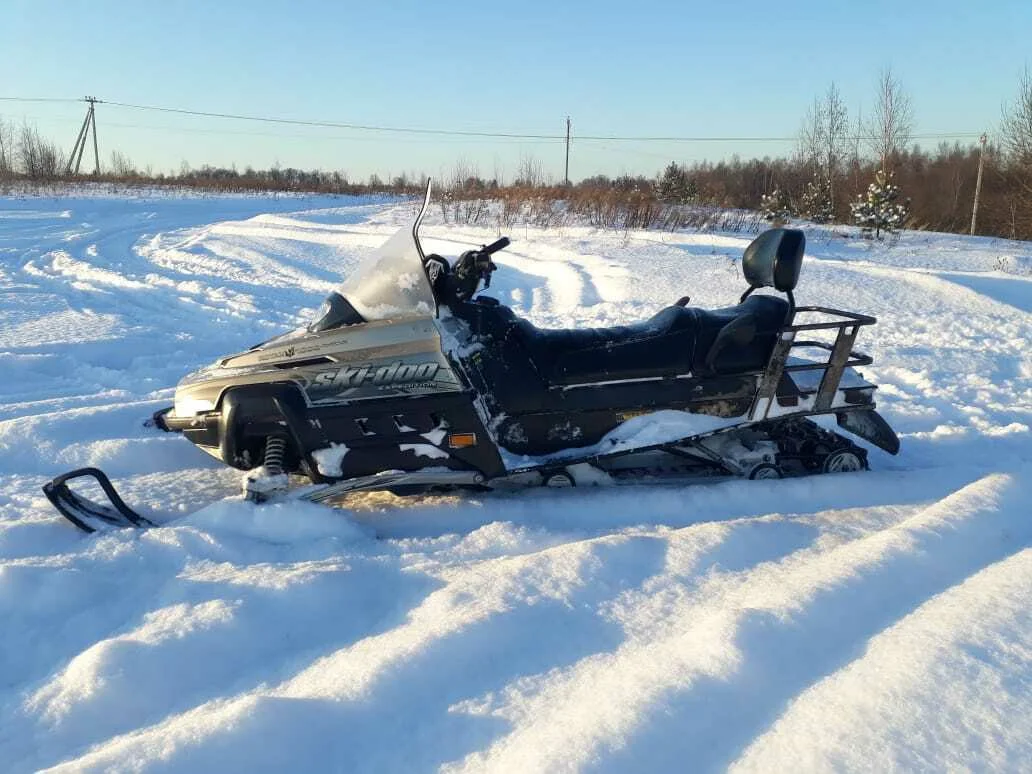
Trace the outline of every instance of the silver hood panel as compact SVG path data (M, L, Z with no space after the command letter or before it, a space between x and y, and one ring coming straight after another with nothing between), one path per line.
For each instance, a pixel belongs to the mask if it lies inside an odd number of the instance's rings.
M440 336L433 319L428 317L393 321L377 321L289 339L277 339L248 351L227 357L184 378L177 387L175 399L175 416L186 417L215 409L224 391L235 386L291 381L299 386L309 405L330 405L374 398L399 397L461 391L463 386L442 351Z

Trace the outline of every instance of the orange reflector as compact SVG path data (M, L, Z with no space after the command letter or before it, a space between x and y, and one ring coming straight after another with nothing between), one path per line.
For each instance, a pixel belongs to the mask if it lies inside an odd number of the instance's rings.
M453 433L448 436L449 447L455 449L467 448L476 445L477 441L475 433Z

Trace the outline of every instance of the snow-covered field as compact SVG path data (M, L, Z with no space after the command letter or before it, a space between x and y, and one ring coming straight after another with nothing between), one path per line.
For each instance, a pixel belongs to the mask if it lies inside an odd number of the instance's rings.
M239 473L223 469L183 439L142 427L187 371L296 325L349 269L413 214L413 206L360 200L253 198L91 198L0 200L0 769L232 771L549 771L1030 770L1032 759L1032 278L992 269L1032 265L1032 245L910 232L892 247L828 236L810 241L797 299L875 314L880 324L862 332L861 348L874 354L880 409L902 438L896 459L872 449L872 471L792 480L565 490L403 500L380 494L356 500L350 512L283 504L256 509L238 499ZM744 288L735 260L749 237L715 234L518 229L491 290L541 325L611 324L641 318L687 293L701 306L731 302ZM39 487L56 473L87 464L106 469L133 505L181 517L148 532L83 536L51 510ZM448 255L495 238L495 230L442 225L432 217L424 230L431 248Z

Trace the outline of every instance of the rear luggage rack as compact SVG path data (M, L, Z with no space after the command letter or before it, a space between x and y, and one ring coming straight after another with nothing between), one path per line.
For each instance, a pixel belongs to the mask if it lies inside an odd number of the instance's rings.
M876 317L820 306L794 307L791 323L782 327L766 368L760 378L757 394L749 414L751 421L767 418L785 372L824 371L813 407L815 413L828 412L831 408L844 371L848 367L869 365L874 361L871 356L852 350L859 328L876 323ZM790 351L796 347L817 348L828 353L827 361L788 365ZM838 330L834 343L813 340L796 340L796 335L802 331ZM795 323L798 316L806 313L817 314L836 319L807 323Z

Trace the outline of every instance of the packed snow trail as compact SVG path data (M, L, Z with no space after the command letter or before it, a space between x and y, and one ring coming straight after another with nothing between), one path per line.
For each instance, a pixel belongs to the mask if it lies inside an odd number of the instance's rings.
M871 451L871 472L779 481L642 486L399 499L382 493L355 497L346 512L296 504L257 508L238 499L239 473L221 467L183 439L142 427L183 373L302 323L345 273L413 215L413 205L339 198L96 196L0 200L0 369L0 765L6 771L58 770L684 771L1021 769L1032 757L1032 521L1032 354L1032 245L910 232L894 244L872 244L826 231L811 233L797 300L875 314L879 325L862 331L858 346L874 355L879 409L902 436L899 458ZM743 286L737 260L752 235L518 228L490 291L540 325L610 325L646 317L684 294L703 307L734 303ZM178 517L159 529L85 537L51 510L39 487L58 472L87 464L107 469L131 505ZM447 225L431 218L424 228L427 248L450 256L498 237L497 229Z

